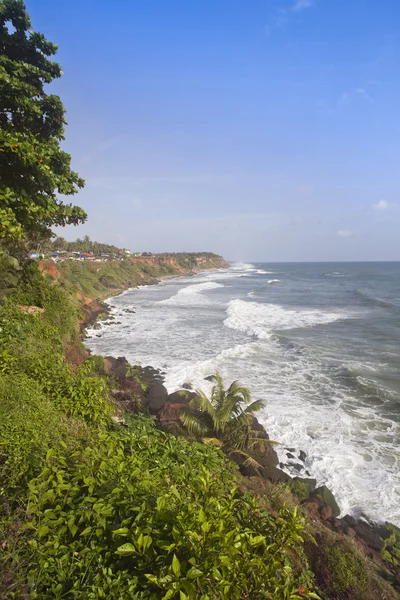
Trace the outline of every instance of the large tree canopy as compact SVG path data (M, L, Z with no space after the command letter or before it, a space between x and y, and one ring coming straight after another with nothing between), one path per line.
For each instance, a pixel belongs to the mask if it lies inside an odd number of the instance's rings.
M77 224L86 220L86 214L81 208L63 203L59 196L75 194L84 185L84 181L70 168L71 156L60 149L60 141L64 139L65 110L59 96L45 93L44 86L62 75L60 65L46 58L56 54L57 46L47 41L43 35L32 31L29 17L24 4L21 0L0 0L0 238L19 239L33 235L49 235L51 225Z

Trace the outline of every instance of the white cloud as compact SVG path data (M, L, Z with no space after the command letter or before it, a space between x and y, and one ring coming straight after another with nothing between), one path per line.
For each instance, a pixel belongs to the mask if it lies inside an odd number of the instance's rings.
M344 238L349 238L354 236L357 235L356 232L355 232L351 230L338 230L337 233L338 236Z
M291 10L294 12L297 12L310 8L314 5L314 0L296 0Z
M364 101L373 102L373 99L366 89L359 87L361 88L356 88L350 91L346 91L341 94L338 99L337 102L338 107L354 104L356 102Z
M282 8L275 12L271 17L270 21L265 25L265 29L268 36L271 33L272 29L278 28L278 29L286 25L294 15L314 6L317 0L294 0L291 6L286 8Z
M390 205L389 204L386 200L381 200L377 203L372 205L372 208L376 210L386 210L388 209Z
M372 205L372 209L380 211L385 211L392 208L397 208L399 204L394 203L390 203L387 201L383 199L382 199L377 202L377 203Z

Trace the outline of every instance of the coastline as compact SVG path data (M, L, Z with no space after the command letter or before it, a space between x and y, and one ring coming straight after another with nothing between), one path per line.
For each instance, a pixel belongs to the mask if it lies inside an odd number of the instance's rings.
M290 475L284 470L288 465L279 463L275 452L272 460L266 465L262 478L274 483L284 483L297 490L302 505L308 512L313 520L317 519L332 530L357 539L376 553L381 551L390 534L386 526L395 527L386 521L374 521L364 514L357 518L347 514L340 517L340 509L332 492L324 485L317 487L317 481L306 470L307 477ZM162 382L164 374L149 365L142 367L133 364L133 369L140 369L152 373L153 381ZM175 390L170 393L166 391L166 404L170 406L172 411L176 410L176 404L177 394L184 390ZM105 301L117 295L136 289L141 286L137 286L124 289L103 299L103 306L108 315L111 309ZM259 477L261 473L244 467L239 463L241 473L246 477ZM155 281L151 281L143 285L154 285L163 280L176 279L187 276L187 274L165 276ZM285 448L288 452L296 452L299 456L293 456L296 460L304 463L305 454L301 449ZM106 356L106 360L116 361L119 367L127 359ZM163 415L159 416L159 408L154 413L159 422L163 423ZM168 423L176 426L176 414ZM200 272L211 273L221 269L211 269ZM257 425L268 435L263 426L257 421Z

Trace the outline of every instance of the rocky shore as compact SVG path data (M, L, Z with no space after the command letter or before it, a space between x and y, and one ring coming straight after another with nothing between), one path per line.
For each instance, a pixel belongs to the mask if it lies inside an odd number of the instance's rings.
M382 577L390 582L394 589L400 591L400 556L393 533L400 534L400 530L388 522L380 523L372 521L364 514L360 519L349 515L340 516L341 511L332 491L325 486L317 486L317 480L312 478L305 465L307 456L303 450L292 447L285 448L287 462L280 461L272 443L253 449L250 454L261 467L248 466L240 453L231 452L228 457L238 467L241 478L240 486L243 491L250 490L260 496L270 493L272 486L289 490L300 506L308 522L313 536L317 544L307 544L310 565L316 573L324 571L321 561L325 550L333 544L342 544L344 540L360 549L368 561L372 562ZM124 356L117 358L108 356L104 358L105 370L115 383L112 394L116 409L115 421L123 423L123 414L145 412L154 416L157 426L166 432L190 438L180 421L180 414L183 408L190 411L189 402L196 394L187 383L180 389L169 394L163 382L165 373L150 366L143 367L130 365ZM99 299L83 307L82 330L95 325L101 315L107 316L110 312L110 307ZM260 438L269 439L268 433L254 415L252 428L258 431ZM158 283L156 279L148 279L146 285ZM287 471L299 471L297 476L288 475ZM378 594L378 598L391 598Z
M318 546L309 545L311 563L319 560L320 546L326 539L347 537L355 542L375 564L387 574L393 585L400 586L400 567L382 558L383 550L390 551L390 539L395 528L388 523L381 524L373 522L366 517L356 519L350 515L339 517L341 511L332 492L325 486L317 486L317 481L311 477L291 477L283 469L294 464L305 471L304 465L306 458L304 451L287 448L288 465L279 462L278 456L272 444L252 450L251 454L261 466L258 468L244 464L246 460L238 453L230 453L228 458L237 464L242 477L242 488L251 490L259 494L265 493L264 484L284 484L298 500L314 533ZM116 419L122 421L124 413L145 411L153 415L158 426L165 431L177 435L189 436L180 421L180 413L183 408L189 409L189 403L196 393L190 389L181 389L169 394L163 383L164 373L151 367L131 366L124 357L115 358L109 356L105 358L105 371L114 378L116 386L112 393L117 413ZM267 432L254 416L252 427L260 432L260 438L269 439Z

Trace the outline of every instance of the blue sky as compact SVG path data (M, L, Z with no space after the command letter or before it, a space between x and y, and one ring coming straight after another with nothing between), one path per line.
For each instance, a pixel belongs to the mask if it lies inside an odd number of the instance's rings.
M73 155L73 166L86 181L86 188L73 199L87 210L89 217L86 225L61 231L69 239L85 235L136 250L149 251L213 250L232 260L286 261L299 260L400 260L400 1L396 0L123 0L116 3L101 0L26 0L34 28L59 45L58 59L65 75L51 87L66 105L68 125L64 147Z

